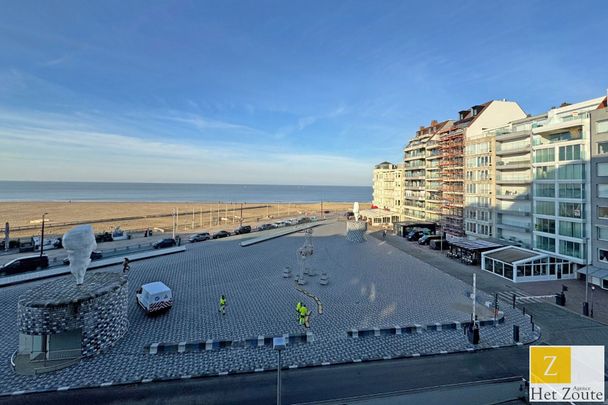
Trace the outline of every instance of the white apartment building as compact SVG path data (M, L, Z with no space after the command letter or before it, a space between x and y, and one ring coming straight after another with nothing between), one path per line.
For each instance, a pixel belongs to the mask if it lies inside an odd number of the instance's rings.
M396 164L388 162L383 162L375 166L373 173L373 199L372 204L378 208L396 214L390 216L400 219L403 211L404 181L404 163Z
M591 204L591 188L587 184L591 178L590 165L590 111L598 109L605 101L605 96L596 99L552 109L547 114L546 120L534 124L532 129L533 181L534 194L533 207L533 244L535 250L550 253L570 261L576 265L569 268L555 269L556 278L574 278L576 269L587 264L590 256L590 246L588 242L592 225Z
M473 106L469 115L474 119L465 130L464 137L464 229L467 236L472 239L493 237L496 200L496 168L494 151L496 147L495 134L487 129L504 126L512 121L525 118L526 114L515 101L495 100L478 106Z

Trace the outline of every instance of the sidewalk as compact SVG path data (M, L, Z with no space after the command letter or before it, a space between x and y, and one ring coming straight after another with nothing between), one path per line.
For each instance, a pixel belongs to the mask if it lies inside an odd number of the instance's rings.
M481 270L479 266L466 265L460 262L447 257L439 251L431 249L427 246L418 245L417 242L411 242L397 235L387 234L386 243L434 266L448 274L472 285L472 273L477 274L477 287L481 290L491 294L503 292L537 296L554 294L560 292L562 284L568 287L566 294L566 308L577 314L582 314L582 306L585 299L585 282L580 280L563 280L521 283L516 283ZM608 291L596 287L593 293L594 320L608 324ZM369 235L381 241L382 237L381 229L373 230ZM590 285L588 294L590 310L592 292ZM555 303L551 300L546 301L550 303Z

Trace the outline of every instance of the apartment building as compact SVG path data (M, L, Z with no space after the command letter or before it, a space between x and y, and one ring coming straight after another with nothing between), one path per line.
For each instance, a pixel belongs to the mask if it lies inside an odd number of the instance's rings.
M493 156L495 163L495 193L494 236L511 244L529 249L533 247L532 238L532 170L531 149L532 127L547 119L546 113L514 121L505 126L487 131L489 135L495 138L495 146Z
M588 278L591 283L604 289L608 289L608 108L604 107L590 112L591 128L591 140L590 144L591 154L590 164L591 174L591 216L590 220L592 224L590 241L591 245L591 251L590 264L583 274L586 276L588 271Z
M405 219L412 220L423 220L438 221L441 215L441 176L439 172L439 162L441 155L437 132L451 125L451 121L438 122L433 120L428 127L421 126L414 137L404 148L404 167L405 175L403 205L403 214Z
M474 239L495 237L494 231L494 224L496 200L496 162L494 158L496 143L495 135L486 129L503 126L512 121L525 118L526 114L516 102L503 100L495 100L480 106L474 106L469 111L472 121L465 131L464 139L464 228L467 236Z
M390 211L399 217L402 215L403 207L404 185L404 163L396 164L388 162L383 162L375 166L373 173L373 205L381 209Z
M591 188L588 183L591 178L591 166L590 162L591 150L591 112L605 106L606 97L596 99L552 109L547 114L547 119L534 124L532 128L532 158L534 198L533 203L533 245L534 249L571 262L572 266L563 266L554 270L556 278L575 278L577 269L587 264L591 254L591 247L588 242L591 232L593 219L591 205Z

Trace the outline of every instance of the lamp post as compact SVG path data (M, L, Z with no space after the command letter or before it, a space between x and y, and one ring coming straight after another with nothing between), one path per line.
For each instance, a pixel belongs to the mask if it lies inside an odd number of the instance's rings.
M42 216L41 234L40 247L40 256L42 259L44 248L44 240L45 220L45 216L49 214L45 212Z
M585 316L589 316L589 309L588 292L589 280L588 282L589 270L589 265L588 262L585 266L585 300L583 303L583 315ZM589 239L587 236L585 239L585 245L586 249L589 243Z
M277 405L281 405L281 351L286 348L286 342L285 337L273 337L273 349L277 351L278 356L277 371L277 402L276 400Z
M594 314L594 295L595 287L593 284L591 287L591 304L590 317L593 318Z

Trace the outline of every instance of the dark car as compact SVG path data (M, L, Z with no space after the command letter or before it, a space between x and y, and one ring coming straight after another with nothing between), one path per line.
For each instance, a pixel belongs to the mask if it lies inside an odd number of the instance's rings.
M271 224L263 224L259 226L258 226L257 230L259 231L263 231L271 229L272 229L275 227Z
M435 250L439 250L443 249L444 250L449 248L449 243L447 240L443 239L443 240L440 239L430 240L429 246L430 248Z
M90 256L91 260L98 260L102 258L103 256L102 252L100 251L92 251ZM69 258L66 257L63 261L64 266L65 265L69 265L70 263Z
M35 249L35 245L33 241L23 241L25 242L20 241L19 244L19 251L20 253L27 252L33 252Z
M408 234L407 239L409 241L418 241L423 235L424 237L424 232L422 231L415 231Z
M176 241L174 239L170 238L167 238L159 240L152 245L154 249L166 248L175 246L176 245Z
M242 234L250 233L251 231L251 226L247 225L243 225L245 226L241 226L234 231L234 233L235 235Z
M214 234L212 238L215 239L224 238L230 236L230 233L224 230L222 230Z
M438 239L439 239L442 237L438 235L434 235L426 234L428 235L424 235L418 240L418 244L421 245L425 245L429 244L431 240Z
M192 243L205 241L211 239L211 235L207 232L202 232L204 233L199 233L191 236L189 237L189 241Z
M347 218L355 217L354 216L354 212L350 211L346 212L344 216Z
M113 241L113 239L112 234L108 232L103 232L105 233L96 234L95 236L96 242L109 242Z
M33 256L30 256L18 258L11 261L7 263L0 267L0 275L10 275L22 273L36 270L40 269L44 269L49 267L49 261L47 255L37 255Z
M307 217L302 217L304 218L300 218L297 223L300 224L312 222L312 220L311 219Z

